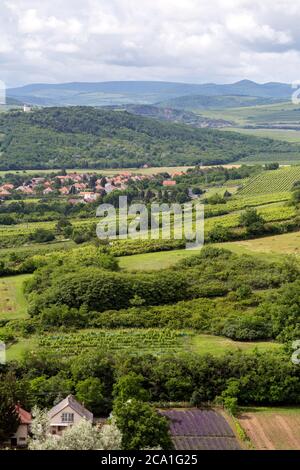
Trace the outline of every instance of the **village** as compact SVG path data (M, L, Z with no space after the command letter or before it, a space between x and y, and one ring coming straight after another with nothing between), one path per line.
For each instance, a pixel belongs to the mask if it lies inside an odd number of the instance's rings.
M101 177L95 173L80 173L74 172L67 174L58 174L43 176L36 176L24 179L23 184L15 184L9 181L0 184L0 200L36 197L69 197L68 202L75 204L78 203L88 203L96 201L100 197L117 190L124 191L127 189L129 184L145 181L153 180L157 175L150 174L148 175L135 174L129 171L125 171L113 176L105 176ZM161 182L162 186L167 187L172 187L176 185L175 177L182 175L182 172L177 172Z

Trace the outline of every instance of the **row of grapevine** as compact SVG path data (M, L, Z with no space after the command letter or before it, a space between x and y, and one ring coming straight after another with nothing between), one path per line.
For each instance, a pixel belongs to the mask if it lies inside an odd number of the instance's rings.
M179 349L183 348L185 342L192 334L168 329L124 329L122 330L102 330L82 331L74 333L61 333L44 335L39 337L39 347L54 352L67 356L79 354L83 350L92 348L101 351L127 351L128 353L155 352L159 353L166 352L175 352Z
M266 171L250 179L249 183L244 186L239 192L240 195L246 196L270 193L278 192L287 191L291 190L293 186L296 181L300 181L300 166L292 166L292 167L275 170Z

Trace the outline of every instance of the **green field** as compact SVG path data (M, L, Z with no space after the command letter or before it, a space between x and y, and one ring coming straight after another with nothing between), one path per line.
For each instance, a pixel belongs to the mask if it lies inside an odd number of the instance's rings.
M62 333L58 332L38 337L33 335L31 338L23 338L8 348L7 355L8 360L20 360L25 351L30 352L35 352L40 349L45 350L50 354L58 354L66 357L79 354L84 350L96 349L100 351L115 353L145 354L149 353L158 354L176 354L182 352L193 352L201 355L208 354L219 356L227 352L239 350L251 352L255 350L263 351L281 348L281 345L273 342L264 341L252 342L245 342L233 341L226 338L202 334L197 334L190 330L184 331L180 330L156 329L129 329L103 330L96 329L92 330L79 330L74 333Z
M260 194L272 193L280 191L288 191L292 189L294 183L300 180L300 166L293 166L291 167L283 168L276 170L263 172L252 178L239 192L240 195L248 196L252 196Z
M268 257L271 255L278 259L278 256L282 257L283 255L288 254L299 255L300 251L300 232L293 232L290 233L253 239L233 242L229 242L218 244L221 247L226 248L239 254L245 253L246 254L257 254L261 253L264 257Z
M282 129L270 129L244 128L234 127L232 128L223 128L222 131L231 131L238 132L245 135L252 135L256 137L268 138L272 139L298 143L300 142L300 130Z
M128 256L124 256L119 258L119 264L122 269L130 271L151 270L157 270L169 268L181 260L185 258L193 255L200 252L198 250L194 251L182 249L183 250L161 251L163 252L146 253L135 255Z
M23 285L24 281L30 277L30 275L20 275L12 277L4 277L0 278L0 319L8 319L10 320L15 319L26 318L27 314L27 305L26 300L23 293Z
M290 254L295 255L299 255L300 251L300 231L290 233L234 242L230 242L218 243L214 245L234 252L238 254L242 254L253 255L262 259L273 261L277 261L285 256ZM130 271L157 270L168 268L174 265L179 261L188 257L197 255L199 251L181 249L179 250L141 254L129 256L119 257L120 268Z
M239 350L251 352L256 349L261 352L268 351L273 349L275 350L282 347L279 343L265 341L249 342L234 341L227 338L208 335L202 334L192 336L191 343L191 347L193 351L199 354L211 354L215 356L221 355L227 352Z
M73 173L86 174L90 173L108 176L113 176L125 172L129 172L142 175L146 175L157 174L163 172L167 172L171 174L182 171L186 171L190 168L193 168L193 166L163 166L161 167L137 168L123 168L101 169L67 169L66 172L69 173ZM45 170L10 170L0 171L0 176L10 173L14 173L24 175L24 174L33 175L37 174L46 175L52 173L58 173L61 171L58 169L47 169Z
M299 126L300 118L300 107L290 102L282 102L284 103L279 103L264 105L260 105L245 107L221 109L209 110L202 110L198 112L204 116L215 119L224 119L235 123L240 126L252 125L253 126L261 124L269 126L277 124L294 124Z

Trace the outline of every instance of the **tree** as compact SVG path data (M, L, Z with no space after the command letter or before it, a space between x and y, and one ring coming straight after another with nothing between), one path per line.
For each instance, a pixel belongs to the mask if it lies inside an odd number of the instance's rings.
M212 242L222 242L230 240L233 236L230 230L226 227L220 224L216 224L209 232L209 240Z
M271 162L273 163L265 164L265 169L268 170L277 170L279 167L279 163L277 162Z
M293 191L292 196L292 202L294 205L298 205L296 204L300 203L300 189L297 189Z
M114 397L120 399L125 402L129 399L134 398L141 401L148 401L150 397L148 392L144 389L143 385L145 380L143 376L134 372L129 372L128 374L121 377L119 379L115 384L113 389L113 393Z
M41 228L39 228L32 234L30 238L35 242L38 243L43 243L47 242L52 241L55 239L55 235L54 235L53 231Z
M29 381L29 387L30 395L32 398L33 403L41 405L52 406L55 402L59 402L62 398L69 394L73 392L73 383L71 379L65 378L63 372L59 372L59 373L48 378L44 375L40 376L34 378Z
M104 412L102 407L104 398L103 394L104 390L104 387L100 379L95 377L90 377L83 380L79 381L76 386L76 397L96 414L100 414Z
M16 380L14 374L10 373L0 375L0 441L4 440L12 435L16 431L19 424L19 419L15 409L16 401Z
M72 233L73 227L71 223L68 219L64 218L60 218L57 223L55 227L55 231L56 230L58 234L61 234L65 236L70 236Z
M120 430L122 435L122 450L139 450L147 448L161 447L163 449L172 449L173 447L169 432L169 426L167 418L160 416L152 406L137 399L133 398L125 402L116 399L113 410L113 414L117 426Z
M246 228L248 234L259 234L263 232L264 230L264 226L265 222L263 218L260 214L259 215L256 209L249 208L245 212L240 215L239 221L240 225Z
M237 414L238 408L238 398L240 390L240 384L238 379L232 378L227 381L227 388L222 392L221 397L222 400L225 408L226 409L233 415Z

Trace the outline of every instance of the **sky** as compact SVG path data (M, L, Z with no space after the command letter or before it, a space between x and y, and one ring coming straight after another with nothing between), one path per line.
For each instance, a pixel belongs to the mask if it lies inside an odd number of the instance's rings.
M146 80L177 81L191 83L230 83L246 78L259 82L276 81L289 82L300 81L300 0L87 0L0 0L0 78L8 87L41 82L52 83L75 81Z

